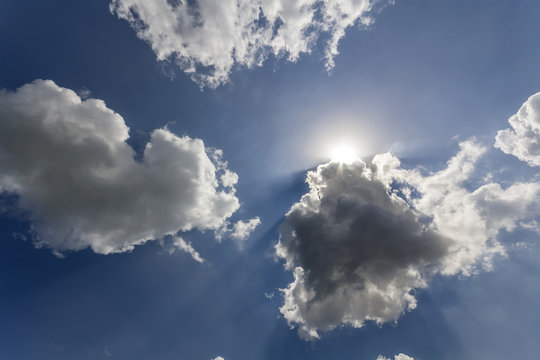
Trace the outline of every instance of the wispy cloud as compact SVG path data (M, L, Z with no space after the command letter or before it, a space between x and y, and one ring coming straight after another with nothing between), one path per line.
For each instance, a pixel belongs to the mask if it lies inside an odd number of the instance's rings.
M239 220L233 224L226 222L224 224L220 229L216 231L216 236L219 241L224 238L228 238L237 241L239 246L241 246L243 241L247 240L253 231L260 225L261 221L259 217L256 217L251 219L245 220Z
M173 254L178 250L185 252L191 255L194 260L200 263L202 263L205 261L196 250L192 246L191 242L185 241L181 236L174 236L172 242L167 246L167 250L169 254Z

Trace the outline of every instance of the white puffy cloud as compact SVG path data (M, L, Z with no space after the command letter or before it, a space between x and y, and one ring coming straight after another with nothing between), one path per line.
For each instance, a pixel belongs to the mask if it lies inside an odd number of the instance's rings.
M225 360L223 357L219 356L218 356L215 358L210 360Z
M413 360L415 359L411 357L402 353L399 354L394 356L394 360ZM377 360L392 360L389 358L387 358L381 355L380 354L377 358Z
M498 131L496 138L495 146L504 152L515 156L519 159L526 162L531 166L540 166L540 92L531 96L521 107L518 112L509 118L511 128Z
M251 219L245 220L239 220L233 224L227 221L223 223L223 224L219 229L215 231L216 238L220 241L224 238L231 239L237 241L238 245L242 248L242 242L246 240L256 228L260 225L261 221L259 217L256 217Z
M367 319L379 324L396 321L404 311L413 310L417 305L413 289L426 287L434 274L467 276L483 269L490 269L492 257L496 254L504 255L506 249L495 239L501 229L511 230L540 214L540 183L517 183L504 189L498 183L487 183L471 191L464 184L471 176L486 148L472 140L461 143L461 151L448 162L446 169L426 175L417 170L401 169L399 160L390 154L376 155L370 165L358 160L350 164L333 162L321 165L306 176L310 191L291 207L281 228L280 240L276 246L276 254L285 261L286 269L293 271L294 279L283 291L284 303L280 310L291 326L298 326L300 335L307 339L319 338L319 330L327 331L341 325L362 326Z
M58 86L52 81L37 80L12 92L0 91L0 191L18 194L18 205L26 210L38 235L37 242L59 251L83 249L90 246L96 253L106 254L131 250L136 245L181 231L219 229L238 208L239 204L231 179L238 179L226 167L226 163L221 160L221 152L205 148L203 140L177 136L165 128L153 130L141 161L135 161L133 149L126 143L129 130L121 116L107 107L103 101L95 99L82 100L75 92ZM201 258L189 244L178 239L180 248L190 253L196 260Z
M501 229L511 231L522 224L526 224L540 214L540 182L517 182L505 188L495 182L488 182L470 191L464 184L471 176L475 169L475 165L488 149L474 140L462 142L460 152L448 162L447 168L425 177L417 170L405 170L397 168L394 158L394 168L387 167L386 172L383 176L399 182L407 190L405 196L412 206L423 215L432 218L431 225L443 236L453 239L454 243L449 249L449 254L443 260L443 265L440 270L444 275L454 275L459 273L469 275L483 269L487 270L491 269L491 259L494 254L504 255L505 249L497 242L496 237ZM386 161L375 158L374 161L381 165ZM414 192L419 193L415 198Z
M269 54L280 56L286 56L289 61L295 61L303 53L310 53L320 36L325 33L328 38L325 45L326 68L331 69L334 65L334 58L338 53L338 42L345 34L346 29L354 25L367 26L373 22L371 14L375 5L389 3L385 0L203 0L189 1L171 0L111 0L110 10L120 18L127 20L137 33L138 37L148 42L159 60L173 60L201 86L216 87L228 81L230 71L235 64L249 68L261 65Z
M231 231L230 237L235 240L239 240L241 241L246 240L249 236L261 222L259 217L257 217L247 220L240 220L235 223Z
M395 360L413 360L415 359L411 357L402 353L399 354L395 356L394 355Z

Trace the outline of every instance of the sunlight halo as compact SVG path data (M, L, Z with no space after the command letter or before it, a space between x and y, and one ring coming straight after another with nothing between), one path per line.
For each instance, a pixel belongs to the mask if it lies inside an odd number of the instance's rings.
M334 162L350 164L351 163L358 159L358 155L354 148L347 144L343 143L333 147L331 151L331 161Z

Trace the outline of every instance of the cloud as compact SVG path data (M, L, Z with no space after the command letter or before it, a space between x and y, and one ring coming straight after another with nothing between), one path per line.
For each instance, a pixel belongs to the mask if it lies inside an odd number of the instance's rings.
M236 223L232 224L229 222L224 222L220 229L215 232L217 239L221 241L224 238L228 238L236 241L241 247L241 242L245 241L257 227L261 222L260 217L256 217L248 220L238 220Z
M413 360L415 359L411 357L402 353L399 354L394 356L394 360ZM389 358L387 358L381 355L380 354L377 358L377 360L392 360Z
M391 180L399 182L408 195L404 195L414 208L422 214L432 219L431 225L442 235L452 239L454 243L450 248L450 252L443 260L443 265L440 270L445 275L465 274L470 275L482 270L490 270L492 266L491 261L494 254L504 255L505 249L497 242L496 237L501 229L512 231L538 216L540 212L540 182L517 182L505 188L495 182L487 182L473 190L467 189L465 182L472 177L476 164L488 149L474 140L469 140L460 144L461 151L449 161L447 168L425 177L417 170L405 170L397 168L394 162L394 168L387 167L385 177L390 176ZM374 159L380 166L384 166L385 160ZM416 191L418 196L413 196Z
M230 236L232 239L241 241L246 240L249 236L261 222L259 217L256 217L246 221L240 220L235 223L232 229Z
M129 129L121 116L107 107L103 101L95 99L82 100L75 92L58 86L52 81L37 80L12 92L0 91L0 188L4 193L17 193L19 206L27 211L39 236L36 241L57 251L80 250L89 247L97 253L105 254L128 251L147 241L189 230L218 230L240 206L232 182L220 180L225 173L227 179L235 178L221 159L221 152L206 148L202 140L173 134L166 128L153 130L141 161L134 160L134 152L127 142ZM190 253L197 261L198 254L178 237L179 246Z
M215 358L210 360L225 360L223 357L219 356L218 356Z
M190 242L186 242L184 239L179 236L175 236L173 239L172 243L167 247L169 254L173 254L176 250L180 250L185 252L191 255L194 260L200 263L202 263L205 261L196 250L195 250Z
M395 360L413 360L415 359L407 355L401 353L399 354L395 356L394 355Z
M285 261L285 268L294 272L294 281L283 290L284 303L280 310L291 326L298 326L300 335L307 339L319 338L319 330L327 331L341 325L362 326L367 319L380 324L397 321L403 312L416 308L415 289L426 287L434 274L452 275L461 274L466 276L491 267L491 260L495 254L505 255L505 248L495 239L500 229L511 231L520 225L520 221L530 219L540 214L540 183L517 183L504 189L497 183L484 184L473 191L468 190L463 183L472 176L476 163L487 149L473 140L460 143L461 149L441 171L425 175L419 171L402 169L397 158L388 153L375 156L369 165L359 160L351 164L332 162L322 165L307 174L310 191L291 207L280 230L280 239L276 247L276 255Z
M448 241L433 231L424 228L406 202L394 194L389 194L384 184L373 177L372 170L363 162L357 161L351 164L342 164L334 162L319 166L316 171L308 173L307 180L311 191L290 209L281 228L281 238L276 248L277 254L286 261L286 268L294 271L294 280L284 292L286 302L281 309L287 320L301 324L301 334L306 337L317 337L316 329L329 330L341 323L349 323L358 328L366 318L382 323L397 319L403 310L416 308L416 302L410 291L414 288L426 286L422 274L428 271L427 266L437 262L446 254Z
M373 22L372 14L376 4L383 5L390 2L381 0L293 0L289 1L277 0L206 0L190 1L166 0L111 0L110 11L120 18L128 21L139 37L148 42L159 60L170 60L176 62L184 72L202 87L207 86L214 88L228 81L230 72L234 65L246 67L261 66L269 54L286 58L294 63L302 53L310 53L323 33L325 38L325 60L328 71L334 66L334 58L338 53L338 43L345 34L345 30L353 25L366 26Z
M511 128L498 131L496 138L495 146L505 153L513 155L532 166L540 166L540 92L531 96L521 107L518 112L509 118Z

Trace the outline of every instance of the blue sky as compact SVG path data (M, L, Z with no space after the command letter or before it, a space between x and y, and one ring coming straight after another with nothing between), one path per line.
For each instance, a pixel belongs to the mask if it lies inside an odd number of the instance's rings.
M539 140L537 102L529 101L531 111L520 118L534 129L507 140L496 137L499 131L513 127L507 122L540 87L538 33L540 4L535 1L397 0L395 4L377 3L371 26L346 26L331 72L325 70L326 31L292 62L283 51L276 56L267 46L261 67L234 63L221 84L196 83L172 57L159 62L149 42L140 39L128 22L109 10L110 1L4 1L0 5L0 86L0 121L5 135L0 137L0 359L223 359L376 359L379 355L393 359L401 353L417 359L534 359L537 352L540 259L538 220L540 153L532 146L523 154L527 139ZM405 267L419 271L426 285L405 287L416 299L416 308L408 310L399 301L377 302L355 287L373 281L378 290L386 280L362 269L378 259L366 246L360 265L352 257L355 277L331 284L362 304L328 321L326 316L344 304L336 300L337 293L317 287L329 280L320 269L324 264L341 264L339 254L355 252L370 227L341 238L340 218L358 222L383 210L385 215L399 213L398 207L426 226L415 230L434 237L415 251L401 251L405 236L387 240L380 250L392 259L383 272L399 283ZM369 165L376 164L375 154L390 152L402 163L366 182L367 170L357 163L341 165L355 181L337 186L317 166L330 162L332 148L345 143ZM345 199L355 205L334 222L311 204L324 228L300 236L305 226L314 226L306 214L285 215L316 184L304 182L310 169L332 191L320 196L329 207ZM307 286L321 296L321 315L313 307L293 315L283 314L284 290L293 282L293 271L283 267L288 260L305 269ZM98 182L85 182L82 177L104 150L93 138L111 142L110 162L125 164L126 173L95 201L92 191ZM457 154L469 154L484 151L462 184L447 181L432 187L437 172L453 168L446 162ZM377 194L384 184L391 190L415 188L410 199L402 191L390 206L371 200L371 212L358 205L358 189ZM79 132L93 148L63 152L67 159L48 156L39 139L50 138L61 150ZM61 109L77 96L100 99L124 120L119 120L95 104L85 111ZM183 169L208 169L210 160L219 171L199 187L189 188ZM462 221L447 214L445 205L482 224L482 234L451 228ZM57 138L42 121L46 111L56 115L68 134ZM337 252L333 247L322 261L310 259L311 249L325 250L334 237L344 240ZM138 161L128 162L122 135L123 128L129 128L129 144L137 151ZM32 118L36 138L20 137L17 126ZM172 240L179 237L205 260L201 265ZM396 306L397 315L362 310L382 303ZM235 225L259 217L261 224L239 235ZM304 339L297 331L303 324L318 331L320 339ZM239 175L233 189L219 177L227 169ZM142 152L150 140L157 162L144 163ZM476 254L470 259L445 243L452 240ZM83 131L85 123L117 122L114 130L101 132L105 123ZM179 139L203 139L203 150L192 140L182 149L171 146ZM33 170L53 171L60 180L31 175ZM50 101L47 97L60 88L74 90ZM441 254L424 253L431 243L441 244ZM28 87L26 94L18 88L37 79L53 80ZM222 162L216 162L210 155L213 148L223 150ZM222 206L215 191L225 191L230 202ZM199 16L211 25L211 15L201 7ZM284 255L275 254L278 241L286 247ZM364 322L362 327L351 326L350 318ZM452 177L466 172L467 161ZM166 135L151 133L166 126ZM473 141L465 151L459 143ZM380 325L368 319L379 316ZM300 306L300 296L290 299ZM74 129L70 119L81 122ZM483 265L488 256L492 268ZM191 58L203 59L202 51Z

